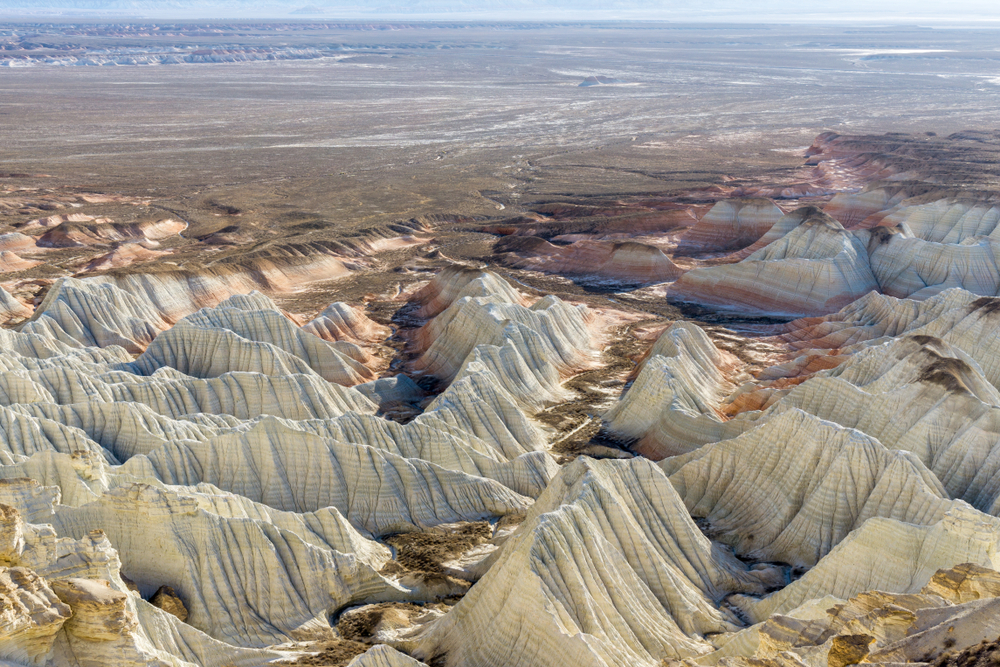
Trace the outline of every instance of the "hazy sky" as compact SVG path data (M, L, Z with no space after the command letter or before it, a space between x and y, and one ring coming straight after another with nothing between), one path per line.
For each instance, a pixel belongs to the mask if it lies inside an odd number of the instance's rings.
M1000 19L1000 0L952 0L948 2L921 0L842 0L834 2L823 0L535 0L0 0L0 15L22 14L111 15L218 17L311 17L344 18L359 17L468 18L475 17L513 20L539 18L572 20L601 18L614 19L802 21L821 19L877 21L994 22Z

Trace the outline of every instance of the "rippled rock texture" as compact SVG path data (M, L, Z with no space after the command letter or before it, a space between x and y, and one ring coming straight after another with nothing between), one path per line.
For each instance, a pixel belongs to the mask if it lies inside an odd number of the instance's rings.
M984 649L1000 632L1000 266L994 252L1000 209L984 175L990 138L822 137L809 150L801 170L770 182L701 190L694 205L668 196L599 204L547 203L509 219L460 221L482 252L481 262L451 262L434 221L412 221L338 241L271 242L192 268L157 263L187 244L226 247L240 243L239 229L193 240L173 217L129 225L73 212L40 218L0 236L0 268L14 275L55 251L78 271L47 282L9 279L0 295L0 480L0 662L18 666L349 664L355 667L709 665L740 667L843 667L854 664L945 663ZM394 289L341 298L336 286L382 272L400 255ZM967 161L959 188L928 158L959 154ZM301 299L302 287L324 280L323 303Z

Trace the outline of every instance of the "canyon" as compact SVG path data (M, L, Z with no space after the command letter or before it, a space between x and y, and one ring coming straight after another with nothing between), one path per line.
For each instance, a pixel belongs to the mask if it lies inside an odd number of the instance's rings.
M447 144L420 143L426 123L377 146L371 126L396 112L371 101L351 146L269 146L258 135L238 149L237 123L174 147L155 124L184 105L166 98L129 120L89 158L111 121L101 100L80 107L70 149L36 133L71 121L66 61L25 55L6 84L20 91L19 139L11 128L0 193L0 662L13 666L485 666L816 667L995 664L1000 650L1000 130L984 129L993 93L962 117L931 122L954 98L886 128L817 130L796 115L784 130L713 127L632 134L658 88L639 69L586 74L614 85L584 86L567 73L556 96L596 95L589 122L563 100L555 109L572 127L595 126L574 144L566 125L525 116L506 133L470 112ZM350 49L369 77L403 81L424 33L477 43L485 27L427 25ZM168 35L123 25L90 30L42 25L33 39L133 39L150 51L164 36L188 45L242 29L245 51L259 28L223 26L211 34L176 25ZM179 92L167 62L96 72L93 80L135 88L140 75ZM882 109L906 104L914 62L890 62ZM318 76L281 59L235 63L179 62L217 77L217 67L281 67L251 74ZM523 29L559 59L581 41L533 26ZM628 34L725 43L733 34L620 28ZM369 28L305 24L278 51L336 28L369 38ZM49 92L18 87L28 69L51 83L57 109L38 103ZM466 62L434 46L423 65ZM341 48L318 68L348 68ZM17 25L8 48L31 51ZM842 85L843 71L830 70L823 85ZM320 102L290 95L292 111ZM138 148L146 131L159 148Z

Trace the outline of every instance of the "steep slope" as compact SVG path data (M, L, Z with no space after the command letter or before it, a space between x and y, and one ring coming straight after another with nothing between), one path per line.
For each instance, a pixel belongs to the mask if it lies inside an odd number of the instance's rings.
M846 230L835 220L811 206L800 214L801 222L783 236L737 263L695 268L685 273L671 288L669 294L675 300L688 301L751 314L794 315L798 316L829 313L844 306L880 286L869 267L867 249L861 240Z
M446 469L419 459L409 459L362 444L350 445L288 429L266 421L243 433L222 436L200 443L170 443L145 456L132 457L122 468L120 474L138 479L153 478L174 485L190 486L205 482L277 509L299 512L335 507L358 527L379 534L402 532L443 523L475 520L522 511L530 502L497 482Z
M784 615L776 615L735 635L715 653L700 660L704 664L722 664L744 667L751 665L774 667L781 665L843 665L861 661L876 664L914 662L950 663L953 655L962 659L962 654L986 656L995 649L994 637L999 633L995 612L998 605L998 579L995 571L970 564L963 564L949 569L939 570L919 592L900 595L870 590L846 600L826 598L808 603Z
M493 297L501 302L525 305L523 297L506 282L494 273L462 265L452 265L446 267L439 273L429 283L413 294L412 301L419 305L416 315L426 318L435 317L462 297Z
M642 363L638 374L632 385L615 405L603 415L606 429L612 435L630 443L630 447L644 456L656 460L686 452L701 445L739 434L745 427L742 422L728 422L723 419L720 408L721 401L736 388L726 378L721 369L727 362L724 355L698 326L685 322L675 322L661 334Z
M35 311L30 322L21 328L21 332L43 334L77 347L119 345L133 353L138 353L145 349L158 333L168 328L169 324L149 302L112 285L63 277L53 285Z
M879 224L886 227L905 226L915 237L926 241L944 244L956 244L973 237L985 237L996 238L1000 233L997 229L1000 218L1000 207L995 202L949 198L943 198L932 202L921 204L903 205L887 214Z
M352 556L305 542L302 538L267 521L223 517L202 510L195 499L141 484L104 493L97 501L77 508L60 508L52 518L53 527L62 535L83 536L98 528L104 531L121 556L124 570L142 587L153 590L160 585L169 585L180 594L189 611L188 623L216 638L239 645L264 646L322 630L328 610L359 600L397 598L402 591ZM150 558L149 544L157 544L156 558Z
M781 578L768 570L751 570L715 547L698 531L665 476L652 464L643 460L597 462L581 457L561 471L538 500L516 534L508 540L485 576L455 608L425 631L415 656L426 659L443 655L445 664L518 665L578 665L654 664L661 659L693 656L711 651L699 635L735 629L736 619L713 603L733 589L759 593ZM477 630L488 625L492 631L484 634Z
M374 373L337 347L343 343L329 343L297 327L266 297L258 295L262 302L253 304L254 308L236 307L228 299L215 308L203 309L186 317L158 337L132 366L138 374L149 375L165 365L195 377L215 377L230 371L256 372L274 376L315 372L325 380L348 386L374 379Z
M871 518L848 536L801 578L779 591L759 599L736 594L729 600L753 622L759 622L771 615L787 612L809 600L828 595L847 598L867 590L880 590L898 593L915 593L928 583L936 570L970 562L994 569L999 565L997 555L999 520L976 511L967 506L955 505L939 522L926 526L918 526L888 518Z
M32 310L16 299L11 294L0 286L0 322L5 323L27 318L31 316Z
M936 524L953 505L938 480L912 454L888 451L876 440L856 430L840 428L797 410L789 410L736 438L708 445L682 456L667 459L660 464L693 516L706 518L711 536L733 546L738 554L756 560L785 562L798 566L811 567L851 533L873 517L885 517L916 525Z
M335 302L325 309L315 318L303 326L302 330L328 341L340 341L369 342L386 338L390 332L388 328L378 324L367 317L356 309L342 302Z
M933 370L933 361L930 370L920 375L916 381L875 390L862 389L841 378L818 378L810 380L797 387L767 412L777 415L787 410L802 409L823 419L860 430L878 439L887 447L911 452L933 472L951 497L963 499L984 512L996 513L1000 482L1000 471L997 460L1000 437L997 407L990 402L984 402L963 387L955 374Z
M508 340L524 339L527 350L521 354L539 362L551 364L562 373L585 366L591 361L591 334L586 325L586 308L572 306L552 296L543 298L529 308L516 303L498 301L502 296L497 294L486 297L464 297L457 300L420 330L418 337L421 346L426 348L418 363L418 368L448 381L454 378L462 364L477 345L501 345Z
M752 199L728 198L718 202L690 229L681 238L677 246L676 253L682 255L709 252L726 252L738 250L749 246L757 241L783 217L783 212L769 199Z
M869 250L871 269L883 293L901 298L925 299L949 288L961 288L980 295L996 296L1000 290L1000 241L987 237L971 236L954 243L935 242L913 237L905 228L875 227L870 232Z
M72 667L87 667L109 664L186 667L190 665L252 667L280 657L275 651L239 648L220 642L148 603L128 589L120 574L121 562L104 533L98 530L78 539L57 537L51 526L26 523L22 517L31 513L30 504L39 504L37 495L12 493L24 480L4 484L4 500L13 504L1 506L0 534L20 536L13 548L6 551L0 579L5 585L2 595L21 604L7 607L8 619L0 636L0 657L16 661L12 664L65 665ZM48 497L48 515L52 515L54 497Z
M325 381L314 374L269 376L258 373L227 373L215 378L205 379L191 378L169 368L161 368L147 378L122 371L110 371L98 377L76 369L55 367L30 373L29 377L13 372L0 372L0 396L6 396L6 404L41 402L65 404L93 401L143 403L164 416L177 418L196 413L232 415L240 419L249 419L264 414L296 419L336 417L349 411L374 413L377 407L358 392Z

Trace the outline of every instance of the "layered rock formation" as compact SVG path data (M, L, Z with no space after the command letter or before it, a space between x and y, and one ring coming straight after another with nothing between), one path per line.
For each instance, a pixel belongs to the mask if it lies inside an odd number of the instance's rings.
M161 220L130 224L103 222L99 220L84 222L64 221L52 227L36 240L37 246L56 248L88 246L92 245L126 241L141 242L154 246L160 241L180 233L187 227L187 223L167 218Z
M536 237L511 236L497 243L494 250L503 254L504 263L517 268L629 284L661 283L675 280L683 271L658 247L630 241L614 242L581 240L569 245L557 246Z
M18 503L28 517L51 524L47 540L85 540L103 529L104 550L121 555L122 567L143 595L155 597L168 586L185 619L134 602L121 580L61 572L49 591L44 580L18 574L9 595L41 600L30 624L10 626L39 664L98 664L114 651L138 664L180 664L149 643L148 634L181 624L220 640L216 650L208 636L162 639L179 659L201 664L248 664L240 654L262 663L278 653L238 653L238 648L333 636L327 614L351 603L427 599L463 592L469 585L380 572L392 554L371 537L524 513L555 472L555 461L541 450L546 437L525 411L530 395L507 378L516 395L493 379L505 357L491 357L486 344L455 372L460 377L412 422L404 426L373 415L381 404L420 399L422 392L410 381L374 381L365 393L337 386L368 378L344 374L371 372L350 354L352 342L326 341L298 327L261 294L235 297L170 326L154 307L116 286L67 279L52 291L38 317L20 332L7 332L0 380L4 398L0 499ZM6 562L17 566L30 532L12 509ZM557 325L545 303L534 311L523 306L537 339ZM482 298L501 306L506 283L494 278L500 294ZM373 339L379 332L355 328L351 337ZM146 350L133 361L120 342ZM376 652L370 659L395 664L398 657ZM71 615L59 600L80 611ZM100 639L101 650L85 648Z
M206 308L186 317L156 339L133 365L137 373L151 376L158 368L169 367L194 377L209 378L236 371L261 373L276 376L314 372L327 381L348 386L375 379L372 372L354 357L358 356L351 343L327 342L296 326L265 296L253 292L254 299L238 301L231 297L214 308Z
M681 238L675 251L679 254L690 254L707 251L714 252L734 251L747 247L759 240L785 215L770 199L743 199L735 198L723 200L717 203L689 230Z
M948 655L982 647L989 650L997 629L990 615L997 602L996 571L968 564L945 570L939 570L919 592L904 594L865 592L849 599L825 598L802 606L783 615L776 615L735 635L715 653L701 660L702 664L755 665L845 665L860 661L875 663L936 661Z
M570 305L553 296L542 298L529 307L522 305L520 295L510 296L511 288L495 274L483 272L462 287L434 283L450 283L455 279L447 275L437 278L425 289L427 294L437 294L428 298L426 309L433 304L449 303L431 321L417 332L416 341L419 348L424 350L418 362L418 368L449 381L455 378L474 353L480 360L490 351L479 348L512 348L511 352L536 373L541 369L551 368L564 375L588 365L593 359L592 346L593 333L588 327L588 313L586 307ZM531 379L531 374L512 372L508 361L493 367L506 386ZM515 394L529 396L530 391L515 389ZM458 274L459 281L466 281L468 274ZM550 378L541 385L553 384Z
M0 579L6 609L5 622L0 632L0 657L14 664L44 664L88 667L107 664L175 666L229 664L245 667L262 664L280 657L278 652L234 647L212 639L206 634L145 602L137 593L130 593L120 574L121 564L114 549L100 530L85 534L80 540L56 536L52 526L26 523L15 506L2 505L2 534L20 536L6 551ZM16 502L16 494L7 493L4 498Z
M38 333L76 347L105 347L117 345L137 354L145 349L157 334L170 326L156 307L145 299L107 284L63 278L50 288L45 298L35 310L30 322L19 330L24 333Z
M31 316L32 310L16 299L11 294L0 286L0 321L5 322L22 320Z
M665 475L648 462L596 462L580 459L561 471L538 500L516 534L507 541L488 573L453 610L426 629L416 656L428 658L442 654L446 664L560 665L569 662L582 665L651 664L661 659L696 656L711 651L702 634L735 630L737 619L714 603L734 590L760 593L783 578L777 572L750 569L711 545L687 515ZM479 631L486 623L493 628L488 634Z
M416 314L422 317L435 317L455 302L464 297L492 297L503 302L524 305L525 299L505 281L492 272L485 272L479 269L460 265L454 265L445 268L432 280L413 295L412 300L420 306Z
M635 451L655 460L685 452L692 448L740 433L722 419L721 401L736 388L725 377L721 369L728 361L699 327L685 322L677 322L668 327L659 337L642 363L636 379L620 401L603 415L610 434L627 442L634 442Z
M324 310L315 318L301 328L302 330L329 341L370 342L387 338L390 332L388 328L374 322L356 309L345 303L338 302L332 304Z
M845 230L841 224L818 209L810 207L789 215L797 224L791 231L737 263L693 269L679 278L670 292L673 298L756 314L789 315L807 315L837 310L880 286L868 261L868 250L863 240Z
M948 500L940 481L909 452L887 450L879 441L856 430L838 427L794 408L733 439L706 445L688 454L667 459L661 465L692 515L706 519L712 536L733 546L737 554L757 560L784 562L810 568L852 532L873 517L884 517L922 526L938 522L956 504Z
M18 666L154 665L228 667L333 661L358 667L436 665L723 665L735 667L846 667L853 664L958 663L997 635L1000 551L1000 271L993 255L999 210L976 166L963 189L923 180L924 149L903 140L820 136L803 169L778 182L717 185L686 194L527 204L517 219L448 219L432 249L417 250L428 225L414 220L334 240L309 235L329 223L306 222L301 241L266 240L241 221L184 235L173 220L125 225L81 213L38 218L0 237L0 256L12 276L51 252L80 275L6 281L0 299L4 320L30 319L0 334L0 661ZM333 278L387 268L380 262L405 255L392 285L369 286L367 274L341 294ZM202 243L216 259L137 269L183 249ZM443 266L447 252L471 257L474 247L505 267ZM507 238L470 243L449 225L471 225ZM663 297L701 304L698 322L683 320ZM744 316L807 316L781 325Z
M872 294L837 312L823 318L810 318L789 322L780 338L796 349L851 350L907 334L932 336L953 345L975 359L986 378L995 386L1000 386L1000 367L996 360L997 311L1000 304L996 299L977 296L964 290L950 289L924 301L904 300Z

